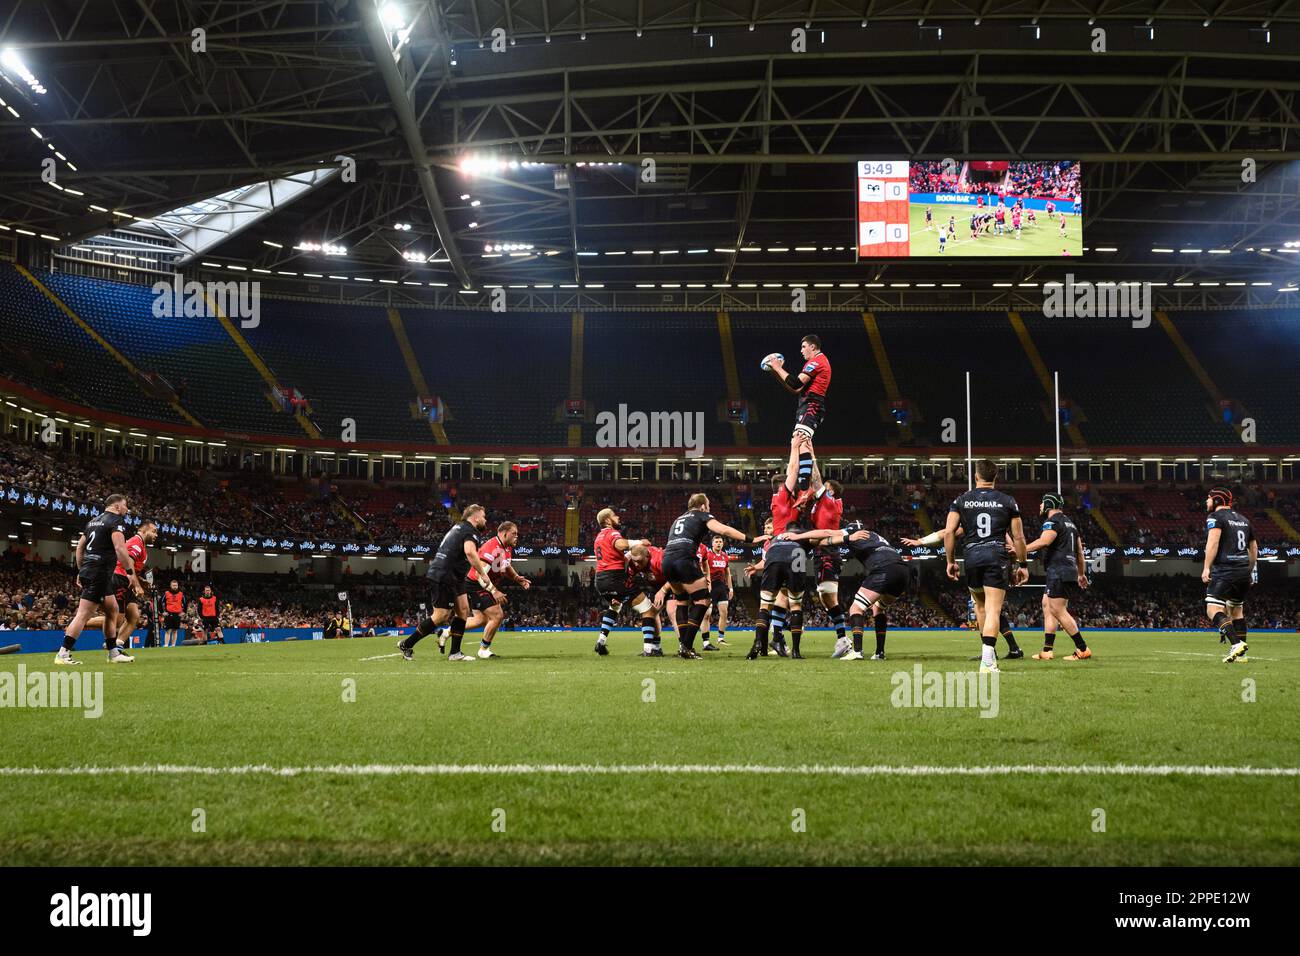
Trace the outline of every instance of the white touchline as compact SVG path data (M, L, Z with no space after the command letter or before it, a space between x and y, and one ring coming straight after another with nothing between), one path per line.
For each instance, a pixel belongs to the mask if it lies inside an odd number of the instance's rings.
M1271 767L1196 765L988 765L984 766L807 765L778 766L749 764L653 764L388 764L289 766L253 764L239 766L143 765L46 767L0 767L0 777L147 775L244 776L261 775L287 777L317 775L356 776L557 775L769 775L867 777L871 776L934 777L963 776L1131 776L1162 777L1185 776L1218 777L1300 777L1300 767Z
M393 653L378 655L359 659L361 662L378 660L396 657L400 656L400 652L393 652Z

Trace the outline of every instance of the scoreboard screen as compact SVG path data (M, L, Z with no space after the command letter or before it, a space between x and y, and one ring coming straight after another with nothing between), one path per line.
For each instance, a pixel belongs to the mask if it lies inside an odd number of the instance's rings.
M859 259L910 257L1027 257L1080 256L1083 250L1081 178L1080 163L1071 160L1047 161L974 160L961 162L948 159L935 161L875 160L857 163L857 254Z

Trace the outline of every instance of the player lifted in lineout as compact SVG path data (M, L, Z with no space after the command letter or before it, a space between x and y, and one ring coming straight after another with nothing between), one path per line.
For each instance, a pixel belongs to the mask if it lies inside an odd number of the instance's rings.
M773 373L786 389L799 396L795 425L791 440L791 449L797 452L798 463L797 480L798 496L795 503L796 508L803 508L813 495L810 489L813 470L813 435L825 416L827 391L831 380L831 367L828 357L822 352L820 338L814 334L808 334L801 339L801 353L804 363L798 375L792 375L785 370L783 357L778 353L770 354L762 360L759 367Z

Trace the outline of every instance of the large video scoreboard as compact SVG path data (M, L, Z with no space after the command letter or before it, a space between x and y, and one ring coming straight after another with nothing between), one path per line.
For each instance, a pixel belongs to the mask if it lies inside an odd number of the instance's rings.
M870 160L857 163L857 254L860 259L915 257L1069 257L1083 254L1081 167L1077 161L945 160Z

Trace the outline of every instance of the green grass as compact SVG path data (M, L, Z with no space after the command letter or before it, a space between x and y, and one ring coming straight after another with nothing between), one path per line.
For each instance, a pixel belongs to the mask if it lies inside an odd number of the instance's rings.
M809 635L806 660L743 660L750 636L735 631L730 648L701 662L637 658L639 634L615 635L611 657L596 658L590 635L502 635L501 660L452 665L426 640L411 665L389 655L391 639L145 650L134 665L106 666L99 652L82 652L84 670L104 670L105 711L97 721L68 710L0 709L1 766L44 768L164 764L203 767L437 764L962 766L1029 765L1300 766L1300 646L1295 635L1255 635L1248 664L1223 665L1211 634L1096 633L1092 663L1005 662L997 718L981 719L975 710L895 708L891 675L920 661L928 670L965 670L976 643L968 634L891 633L888 662L829 661L831 634ZM1300 862L1300 778L1072 774L971 776L835 776L807 774L502 773L357 775L0 775L0 860L8 864L618 863L1091 864L1295 864ZM49 656L0 657L0 670L50 668ZM1256 681L1257 702L1242 702L1244 678ZM796 807L806 813L806 833L791 830ZM1097 808L1106 811L1106 832L1092 831ZM192 830L195 809L206 814L206 833ZM505 810L505 833L491 829L496 809ZM355 680L356 702L342 700L346 679ZM645 678L654 679L655 702L643 702Z
M1020 239L1016 240L1008 211L1005 235L998 236L989 231L972 241L970 237L970 216L975 207L932 204L934 229L927 232L925 228L925 204L914 204L909 207L911 256L939 257L938 228L946 227L949 216L956 216L956 241L949 239L942 257L965 256L984 257L1025 256L1047 258L1061 257L1063 248L1068 248L1072 257L1083 255L1082 216L1070 214L1071 204L1067 203L1062 211L1066 211L1066 235L1062 240L1057 220L1048 220L1045 212L1037 211L1038 224L1031 227L1024 221Z

